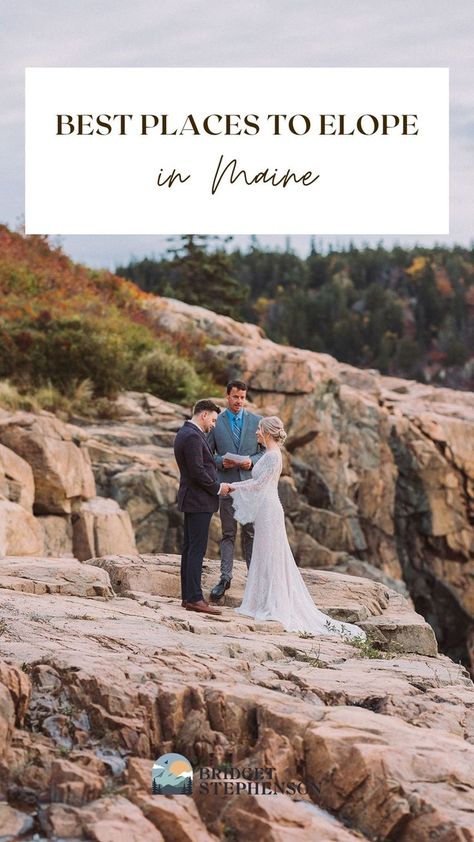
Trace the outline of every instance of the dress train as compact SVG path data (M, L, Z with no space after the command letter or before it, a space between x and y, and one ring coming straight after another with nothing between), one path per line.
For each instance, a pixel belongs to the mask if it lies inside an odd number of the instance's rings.
M241 523L253 522L255 531L252 556L242 603L240 607L236 609L237 613L263 621L275 620L281 623L286 631L307 633L316 635L339 634L351 638L367 639L366 633L356 625L336 620L325 614L316 607L297 566L288 541L283 510L278 494L278 482L282 467L282 458L279 449L269 449L257 463L252 472L252 479L238 483L231 494L236 520Z

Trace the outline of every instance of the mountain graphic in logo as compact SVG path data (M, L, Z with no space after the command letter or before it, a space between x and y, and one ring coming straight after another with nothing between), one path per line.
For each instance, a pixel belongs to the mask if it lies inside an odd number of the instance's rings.
M191 795L193 787L193 772L192 767L187 758L180 754L174 753L168 753L158 758L155 762L152 768L152 794L180 794Z

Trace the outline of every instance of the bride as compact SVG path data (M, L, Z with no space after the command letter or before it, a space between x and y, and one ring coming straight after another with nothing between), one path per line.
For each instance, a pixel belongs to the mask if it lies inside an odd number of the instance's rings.
M295 562L287 537L283 509L278 496L278 483L282 468L282 458L280 449L287 437L281 419L273 415L262 419L257 430L257 439L267 450L252 470L252 479L240 482L230 488L236 520L241 523L253 522L255 531L252 556L242 603L236 612L260 620L274 620L280 622L287 631L303 632L319 635L336 633L352 638L366 639L366 633L356 625L334 620L316 607Z

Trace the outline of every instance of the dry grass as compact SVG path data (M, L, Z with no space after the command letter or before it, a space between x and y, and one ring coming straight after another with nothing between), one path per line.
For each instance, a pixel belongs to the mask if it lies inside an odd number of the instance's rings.
M17 387L7 380L0 381L0 408L10 411L27 411L37 413L43 410L54 413L65 421L75 415L93 418L115 418L117 414L114 401L103 398L95 398L93 384L88 378L77 383L72 383L66 395L50 383L39 388Z

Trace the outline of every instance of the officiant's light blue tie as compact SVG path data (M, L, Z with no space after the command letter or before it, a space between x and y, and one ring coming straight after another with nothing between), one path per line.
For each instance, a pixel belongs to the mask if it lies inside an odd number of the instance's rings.
M241 433L239 421L236 415L232 420L232 428L233 438L238 452L238 450L240 445Z

